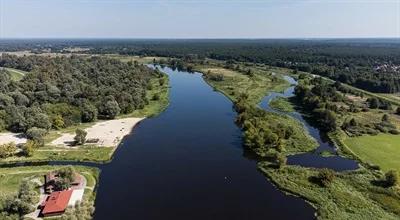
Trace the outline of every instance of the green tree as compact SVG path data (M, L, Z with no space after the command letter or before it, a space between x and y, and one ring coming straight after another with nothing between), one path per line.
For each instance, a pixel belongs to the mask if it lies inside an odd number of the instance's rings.
M87 132L85 130L78 128L77 130L76 128L75 134L76 134L74 138L76 144L79 145L83 145L86 141Z
M335 174L333 170L325 168L324 168L319 172L318 177L319 182L322 186L327 187L332 183L335 178Z
M39 128L33 127L26 131L26 135L28 139L35 141L39 146L43 146L44 144L44 137L47 133L47 130Z
M0 158L5 158L13 156L16 152L18 148L16 146L14 142L9 142L11 143L8 143L0 145Z
M87 102L83 104L81 111L82 122L92 122L96 120L98 112L96 107L90 103L88 102Z
M395 170L391 170L389 171L385 174L386 182L388 185L389 186L393 186L398 185L399 181L399 176L397 171Z

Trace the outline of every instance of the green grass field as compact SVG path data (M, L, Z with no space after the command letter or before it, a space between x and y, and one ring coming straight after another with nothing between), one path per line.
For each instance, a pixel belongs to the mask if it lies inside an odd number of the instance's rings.
M21 80L24 76L24 75L28 73L24 71L11 68L5 68L9 74L12 80L17 81Z
M349 138L345 139L344 142L360 159L366 162L380 166L382 170L386 171L391 169L395 169L400 171L400 135L382 134L374 136L364 136Z

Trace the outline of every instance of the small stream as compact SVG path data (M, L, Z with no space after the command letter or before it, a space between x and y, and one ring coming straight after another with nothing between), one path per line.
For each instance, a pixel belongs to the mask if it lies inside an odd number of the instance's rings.
M318 143L318 147L311 152L289 156L288 159L288 164L295 165L299 165L307 167L324 168L329 168L338 171L350 170L354 170L358 168L358 163L354 160L342 157L337 154L337 149L324 133L314 126L308 123L299 112L283 112L272 108L269 104L272 100L278 97L289 98L295 96L294 91L297 81L292 77L288 76L284 76L284 79L292 85L282 93L271 92L270 94L263 98L263 100L259 103L260 107L270 112L287 115L299 121L308 132ZM327 151L333 154L330 156L321 156L321 152Z

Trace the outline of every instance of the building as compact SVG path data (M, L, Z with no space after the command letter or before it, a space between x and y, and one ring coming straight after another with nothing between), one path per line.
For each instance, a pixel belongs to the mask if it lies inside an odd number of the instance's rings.
M73 190L67 190L63 191L59 191L51 193L41 205L42 209L40 214L44 217L54 216L63 214L68 206Z

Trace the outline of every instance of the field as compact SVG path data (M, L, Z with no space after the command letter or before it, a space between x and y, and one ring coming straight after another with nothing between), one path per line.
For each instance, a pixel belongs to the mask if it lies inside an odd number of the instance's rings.
M262 70L252 67L245 67L252 70L252 76L249 76L237 71L234 71L217 66L196 66L196 70L205 74L206 81L213 87L224 94L234 102L241 94L246 93L249 97L249 102L252 104L258 104L264 96L265 96L271 91L281 92L290 85L282 78L273 76L271 72L266 70L267 69ZM221 81L210 80L206 78L211 74L220 74L225 78Z
M300 196L317 208L317 219L397 219L400 212L400 199L396 189L379 187L372 184L373 181L379 181L380 177L368 170L363 169L356 171L340 173L336 173L333 181L327 188L310 181L318 175L318 169L304 168L297 166L286 166L282 169L275 169L270 167L268 162L260 162L259 169L280 188L287 192Z
M382 134L374 136L364 136L349 138L344 140L345 144L362 160L372 164L379 165L382 170L386 171L392 169L396 169L400 172L400 135Z
M9 74L12 80L17 81L21 80L25 74L26 74L28 73L24 71L11 68L5 68Z

